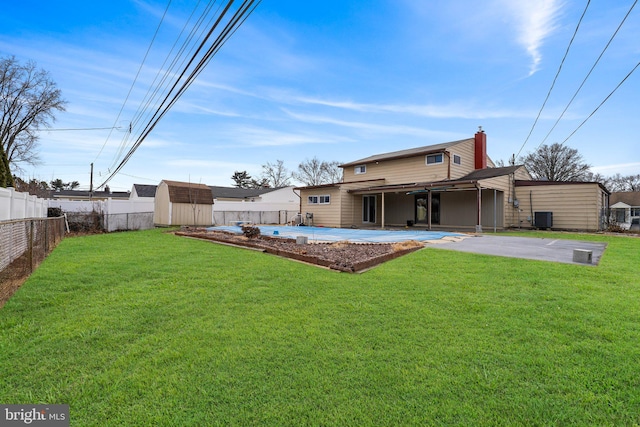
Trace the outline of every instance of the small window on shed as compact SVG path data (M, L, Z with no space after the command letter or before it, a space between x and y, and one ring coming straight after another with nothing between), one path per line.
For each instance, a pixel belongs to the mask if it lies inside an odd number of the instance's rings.
M455 155L454 153L453 159L453 163L459 165L461 165L461 157L459 155Z
M318 201L318 196L308 196L308 204L318 204L319 200Z
M361 174L365 174L366 172L366 165L359 165L354 167L354 172L356 175Z
M442 152L437 154L429 155L426 156L426 164L428 165L435 164L439 164L443 163L443 156Z

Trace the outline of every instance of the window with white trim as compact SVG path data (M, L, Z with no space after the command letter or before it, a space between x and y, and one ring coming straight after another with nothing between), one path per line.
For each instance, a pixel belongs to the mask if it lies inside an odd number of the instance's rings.
M440 164L444 162L443 157L444 159L444 157L443 153L439 153L437 154L427 155L426 158L426 163L427 165L436 164Z
M461 165L461 156L453 154L453 163L457 165Z
M366 172L366 165L359 165L354 167L354 173L357 175L361 174L365 174Z
M308 204L330 204L330 195L310 195L312 196L308 196Z

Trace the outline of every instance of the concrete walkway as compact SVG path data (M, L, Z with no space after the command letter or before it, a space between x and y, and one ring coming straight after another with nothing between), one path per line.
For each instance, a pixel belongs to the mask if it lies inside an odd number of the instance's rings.
M597 265L606 247L606 243L547 238L511 237L507 236L479 235L456 241L442 241L438 244L428 245L432 248L444 249L508 257L587 265ZM573 258L574 249L592 250L592 264L574 263Z

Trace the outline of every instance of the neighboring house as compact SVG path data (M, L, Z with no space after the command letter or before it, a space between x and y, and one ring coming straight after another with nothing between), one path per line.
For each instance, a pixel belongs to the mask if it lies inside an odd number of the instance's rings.
M155 195L154 224L160 226L188 225L203 226L207 226L212 225L213 209L213 198L211 189L207 185L191 183L163 180L158 186Z
M277 189L269 188L258 188L254 189L250 188L225 187L219 186L210 186L215 201L252 202L260 201L263 195L267 193L272 192Z
M615 192L610 195L609 203L611 217L610 218L611 222L625 229L630 229L632 224L640 224L640 192Z
M215 202L243 202L267 204L273 206L277 205L276 209L298 210L299 202L299 196L294 190L293 186L274 188L244 189L232 187L228 187L210 186Z
M526 168L521 165L496 168L487 154L485 133L480 130L473 138L381 154L342 164L344 182L327 185L300 187L301 200L300 211L308 224L337 227L423 226L427 228L472 229L480 232L483 228L536 227L537 211L552 212L553 222L550 228L597 230L604 227L603 215L608 191L596 183L574 183L558 186L554 183L534 183ZM589 210L587 214L574 214L581 209ZM563 193L557 200L554 196L558 190ZM524 181L535 184L526 187Z

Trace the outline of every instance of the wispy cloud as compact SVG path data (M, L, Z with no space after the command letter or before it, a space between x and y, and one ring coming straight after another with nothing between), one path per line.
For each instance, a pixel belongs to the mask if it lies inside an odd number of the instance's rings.
M242 127L232 130L233 138L238 141L242 141L241 145L256 147L267 147L290 146L309 144L330 144L352 142L355 140L341 135L336 135L313 131L312 130L301 132L284 132L276 130L257 127Z
M557 29L557 21L563 5L562 1L556 0L542 0L533 2L521 1L502 0L503 5L512 17L518 34L517 39L518 43L525 48L528 54L531 58L531 64L529 70L529 75L532 75L539 70L542 59L541 47L545 39Z
M387 113L410 114L415 116L433 118L452 118L475 119L530 117L531 113L519 110L494 110L490 109L485 106L476 106L467 102L463 104L454 103L439 105L426 104L422 105L412 104L371 104L348 101L338 101L304 97L300 97L296 99L301 103L325 106L330 107L360 112L379 113Z
M597 166L591 167L592 171L606 175L610 175L612 174L619 173L623 175L628 174L636 174L640 169L640 162L635 162L633 163L628 163L616 164Z
M284 109L282 110L293 118L302 122L308 123L327 124L343 127L350 128L372 133L378 133L408 135L418 136L423 137L442 136L444 132L432 131L427 129L401 125L383 125L371 123L345 120L338 119L331 117L309 114L297 113Z

